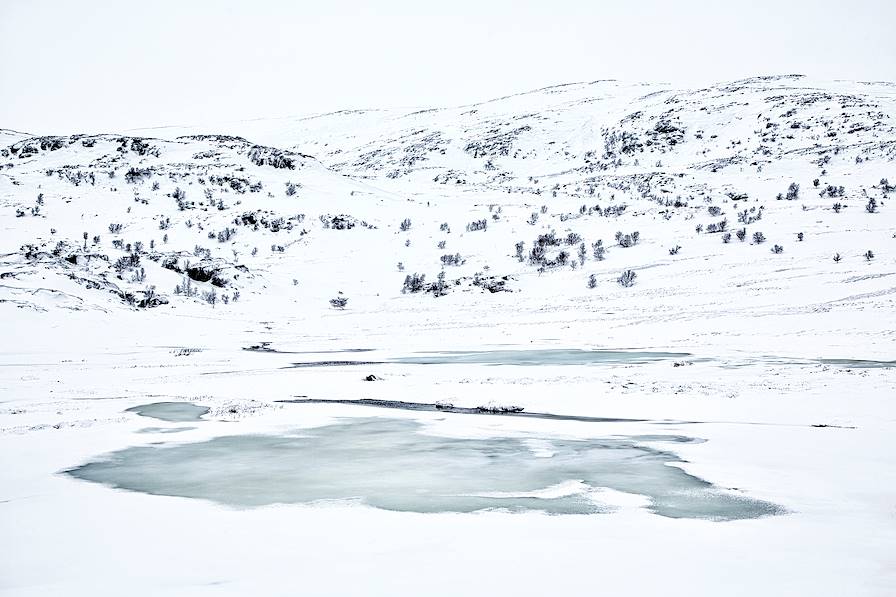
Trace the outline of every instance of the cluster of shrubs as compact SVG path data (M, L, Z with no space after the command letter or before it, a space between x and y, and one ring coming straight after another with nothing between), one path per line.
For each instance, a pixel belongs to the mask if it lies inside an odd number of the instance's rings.
M209 232L209 238L215 238L216 236L218 242L221 243L228 242L232 237L236 235L236 228L225 228L224 230L219 232L215 236L214 232Z
M224 187L224 190L230 189L238 193L243 194L248 191L253 192L260 192L263 188L263 183L260 181L252 182L247 179L238 177L234 177L227 175L211 175L208 180L210 184Z
M372 227L364 221L358 222L359 221L351 216L342 214L334 215L325 214L318 217L324 229L343 230L349 230L358 225L367 228Z
M786 200L791 201L798 199L799 195L800 186L796 182L792 182L789 186L786 195L779 193L776 199L781 200L786 198Z
M147 178L151 177L153 173L151 169L147 168L139 168L131 167L125 174L125 181L131 184L135 184Z
M293 221L300 223L304 221L306 215L302 214L289 218L288 220L280 216L272 217L267 216L260 210L245 212L232 220L235 225L251 226L254 230L258 230L260 226L276 233L283 229L288 230L292 230L294 225Z
M472 283L473 285L488 291L491 293L495 293L508 290L506 286L507 276L500 277L491 276L485 277L478 271L474 276Z
M466 225L466 231L469 232L482 230L485 231L488 223L486 219L474 221Z
M454 254L446 254L441 256L441 262L443 266L460 266L465 262L459 253Z
M549 259L547 249L549 247L561 246L565 241L557 237L555 231L539 235L534 242L529 254L529 260L530 264L539 266L543 268L548 268L557 267L565 265L569 262L570 254L565 250L561 250L553 259ZM571 232L570 235L564 240L568 242L572 238L574 243L579 241L580 237ZM522 262L521 255L522 255L523 243L517 243L517 256Z
M754 222L761 220L763 212L763 208L761 207L757 210L754 206L748 210L738 213L738 222L743 224L748 225Z
M845 187L843 186L836 187L833 185L827 185L826 187L820 194L822 197L826 195L831 198L843 197L845 193Z
M402 294L411 293L418 293L423 291L426 289L425 274L419 274L415 273L406 276L402 290Z
M626 270L617 278L617 282L624 287L629 287L633 286L637 275L633 270Z
M637 244L639 240L639 232L635 231L630 234L624 234L620 231L617 231L615 238L620 247L628 248L633 246Z
M346 297L335 297L337 298L330 299L329 302L332 307L338 309L344 309L347 304L348 300Z
M411 293L431 293L436 297L444 296L448 290L448 284L445 278L445 271L439 273L435 283L426 283L425 274L410 274L406 276L402 289L402 294Z
M582 241L582 237L578 234L574 232L569 232L565 239L565 243L570 246L574 245Z
M140 257L138 253L130 253L128 255L118 258L113 266L114 268L119 274L128 269L137 268L140 263Z
M251 148L248 153L249 160L257 166L262 166L266 165L281 169L295 169L295 162L293 158L285 154L280 150L275 148L256 145Z
M192 278L184 274L182 284L176 285L174 291L174 295L182 295L188 297L188 298L197 296L199 291L193 284Z

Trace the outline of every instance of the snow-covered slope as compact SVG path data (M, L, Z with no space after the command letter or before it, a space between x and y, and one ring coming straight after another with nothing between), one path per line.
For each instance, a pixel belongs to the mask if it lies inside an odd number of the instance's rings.
M672 326L643 326L646 342L663 345L692 340L707 318L736 336L749 317L811 316L809 322L824 321L826 312L848 312L864 333L878 334L876 312L892 310L895 220L888 201L896 175L896 86L883 83L811 82L799 76L757 78L693 90L609 81L563 85L452 109L346 111L308 118L249 121L204 129L155 129L141 134L26 138L9 132L0 175L3 269L2 300L21 307L121 310L144 304L194 312L214 293L216 309L238 313L332 313L329 298L348 297L348 311L362 317L389 312L402 319L454 311L469 325L482 318L508 317L505 301L517 312L539 314L547 305L586 320L598 309L637 307L644 322L690 320L687 333ZM794 324L794 329L831 343L831 323ZM402 292L407 274L426 275L422 295ZM188 271L198 296L174 295ZM629 268L636 274L634 287L622 287L616 279ZM491 291L513 291L512 299ZM442 270L445 284L433 285ZM638 231L637 243L624 240Z

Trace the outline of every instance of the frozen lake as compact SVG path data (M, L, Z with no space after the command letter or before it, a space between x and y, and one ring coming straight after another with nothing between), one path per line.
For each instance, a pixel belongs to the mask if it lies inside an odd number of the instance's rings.
M168 422L191 422L200 421L202 416L208 413L210 409L207 407L200 406L187 402L160 402L156 403L141 405L126 409L126 412L133 412L141 416L148 417Z
M518 511L536 510L554 514L591 514L610 510L599 500L602 487L648 498L650 511L665 517L728 520L755 518L782 512L776 505L725 492L673 465L679 460L674 453L647 447L644 443L695 441L682 436L616 437L580 440L529 435L512 437L460 438L428 435L418 421L390 418L359 418L283 435L231 435L194 443L129 447L68 471L77 478L150 494L206 499L236 507L252 507L283 503L310 504L333 500L350 501L388 510L414 512L470 512L487 509Z
M406 364L471 364L528 366L533 365L567 365L645 363L663 360L691 357L690 353L625 350L546 349L545 349L511 349L506 350L450 351L420 354L390 359L390 362Z

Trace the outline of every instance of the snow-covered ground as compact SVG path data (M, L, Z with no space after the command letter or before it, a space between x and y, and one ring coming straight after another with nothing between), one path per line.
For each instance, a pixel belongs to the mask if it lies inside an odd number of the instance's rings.
M766 77L696 90L605 82L562 86L459 108L404 112L381 110L91 136L38 137L0 130L0 474L0 593L12 595L323 595L620 593L718 595L891 595L896 589L896 377L896 217L891 207L896 185L896 86ZM424 434L456 438L522 438L535 458L550 458L551 442L612 438L676 456L670 463L726 495L775 504L777 514L739 520L660 516L646 496L600 486L589 494L602 513L554 516L538 511L421 512L375 508L359 500L238 507L211 500L130 491L76 478L65 472L133 446L163 449L229 436L301 434L300 430L370 417L420 421ZM554 417L462 413L341 403L289 403L294 399L403 401L468 408L512 406ZM185 402L209 408L200 421L166 422L126 410L156 402ZM577 363L577 350L670 352L674 357ZM527 496L580 491L580 478ZM402 286L411 274L426 274L420 293ZM628 269L637 275L630 288L616 281ZM415 470L400 470L413 496ZM441 363L418 364L422 352ZM233 467L252 466L234 454ZM350 447L363 459L365 442ZM465 359L452 351L479 351Z

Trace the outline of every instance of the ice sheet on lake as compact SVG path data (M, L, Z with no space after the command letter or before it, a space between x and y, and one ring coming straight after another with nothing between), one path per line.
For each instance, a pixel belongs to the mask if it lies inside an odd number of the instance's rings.
M153 494L206 499L241 508L283 503L311 504L320 501L349 500L388 510L415 512L471 512L485 509L538 510L554 514L587 514L605 511L596 494L602 488L648 497L650 511L666 517L726 520L753 518L781 512L774 504L726 493L670 464L680 460L672 453L649 448L635 439L618 437L581 440L539 437L450 438L421 433L421 423L402 419L359 418L285 435L238 435L218 437L198 443L129 447L66 472L76 477L116 487Z
M133 412L141 416L149 417L168 422L189 422L200 421L202 416L208 413L210 409L207 407L200 406L187 402L160 402L156 403L141 405L126 409L126 412Z

